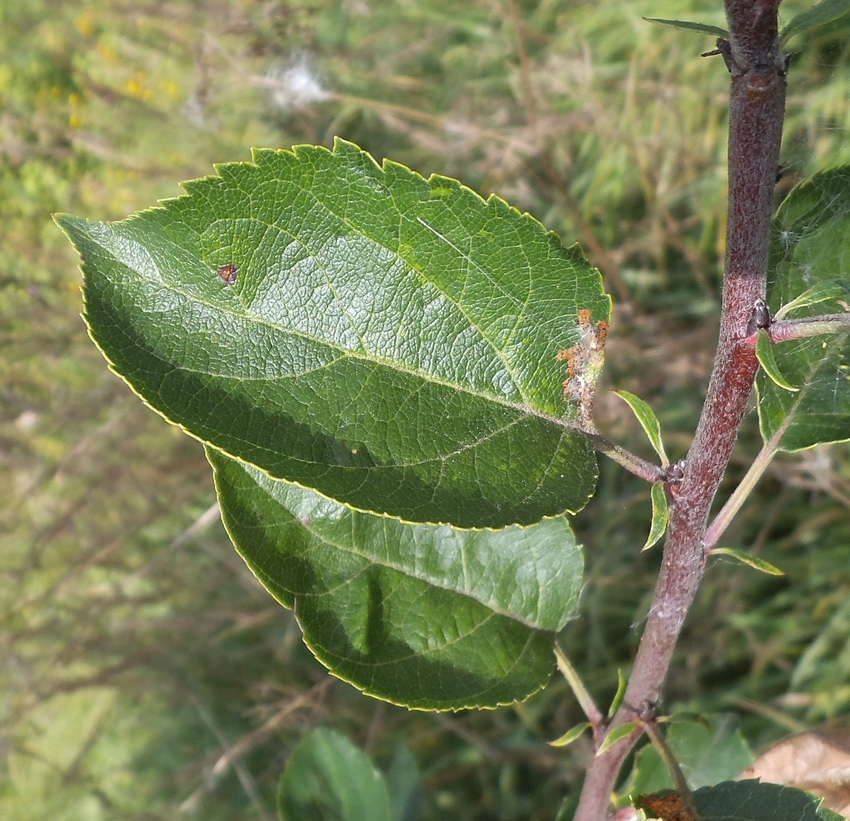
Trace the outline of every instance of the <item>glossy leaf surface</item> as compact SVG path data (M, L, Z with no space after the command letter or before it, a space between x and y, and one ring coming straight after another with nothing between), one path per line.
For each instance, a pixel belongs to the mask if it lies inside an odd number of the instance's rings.
M574 611L582 581L583 556L564 517L548 519L529 527L512 526L498 531L463 531L446 526L405 524L393 518L356 511L311 491L267 476L264 472L209 449L225 525L238 550L263 585L285 606L294 610L313 654L335 674L371 695L419 709L458 709L471 706L490 707L524 698L547 683L555 664L550 634L562 628Z
M610 305L599 275L576 248L567 249L536 221L493 197L485 201L453 179L425 178L389 161L382 168L353 144L338 141L334 151L304 145L291 151L256 150L253 162L218 166L218 176L185 183L186 195L117 223L93 223L66 215L56 218L83 258L85 315L92 337L115 369L148 404L198 438L277 477L295 481L356 507L420 522L449 522L460 527L495 527L532 521L583 507L596 484L596 460L586 437L577 430L579 411L564 395L564 353L583 341L579 312L596 326L609 321Z
M768 299L773 312L817 286L819 295L816 305L805 299L788 313L796 317L843 313L850 297L847 273L850 268L850 166L820 173L794 189L782 205L774 221ZM850 440L850 381L848 375L850 356L850 337L846 334L827 334L820 336L784 342L772 346L779 373L800 391L790 393L761 371L757 379L759 416L762 435L766 442L777 434L780 449L791 451L805 449L818 444Z

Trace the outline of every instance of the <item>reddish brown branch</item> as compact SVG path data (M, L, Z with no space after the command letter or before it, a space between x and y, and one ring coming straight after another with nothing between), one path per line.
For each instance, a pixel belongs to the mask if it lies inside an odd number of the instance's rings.
M743 342L757 301L765 292L772 199L784 115L785 67L778 43L777 0L725 0L732 42L717 43L731 73L729 153L729 214L726 263L719 342L705 404L685 466L684 478L678 488L672 488L669 527L658 582L623 703L639 710L658 701L680 632L701 580L705 569L704 539L711 505L724 473L748 403L757 367L754 349ZM591 761L574 821L603 821L620 768L637 739L633 734ZM629 721L632 716L624 705L612 719L612 729Z

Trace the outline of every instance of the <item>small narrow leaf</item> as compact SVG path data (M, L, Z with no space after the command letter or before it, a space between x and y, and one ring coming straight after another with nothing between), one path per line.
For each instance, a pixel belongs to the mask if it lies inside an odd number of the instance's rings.
M607 718L612 719L614 715L621 705L625 692L627 684L627 680L621 669L618 669L618 688L610 705Z
M764 560L733 548L723 547L712 549L711 555L726 555L761 572L771 575L781 576L785 573L770 563Z
M225 526L240 555L267 590L283 605L294 610L309 648L330 671L372 696L417 709L438 710L493 707L523 699L546 685L553 671L552 637L574 613L582 583L582 553L564 517L551 518L529 527L513 526L499 530L460 530L445 526L407 524L388 517L357 511L295 484L273 479L260 470L208 448Z
M702 33L709 34L716 37L729 38L729 32L724 28L708 24L690 21L685 21L655 18L643 17L645 21L682 30L687 30Z
M665 468L670 464L665 452L661 435L660 423L652 409L646 402L628 391L621 390L613 392L628 404L643 428L653 448L660 457L662 464Z
M650 531L642 551L649 550L663 536L667 528L669 513L669 507L664 482L655 482L651 489L652 517Z
M850 167L845 166L820 173L792 190L777 212L772 229L768 303L774 312L817 286L843 285L845 296L823 301L833 303L825 306L806 305L796 309L799 318L832 313L843 313L848 299L846 273L850 268ZM779 371L789 384L801 387L799 391L791 392L778 386L763 368L758 370L757 381L759 422L763 440L768 443L777 435L781 451L796 451L831 442L848 441L850 434L850 334L830 334L785 342L772 347Z
M593 726L588 722L582 722L569 730L556 740L548 742L549 745L555 747L565 747L569 745L579 738L584 732Z
M558 356L579 346L585 336L581 316L594 328L607 327L611 307L599 274L576 248L566 248L538 222L495 197L485 200L455 180L434 176L427 180L392 161L381 166L353 144L337 140L334 150L302 145L290 151L256 150L252 162L217 166L218 176L185 183L186 195L117 223L94 223L64 214L55 219L83 257L85 316L92 337L114 369L154 409L201 440L276 477L305 485L348 505L413 521L485 528L527 523L583 507L595 487L597 467L579 404L564 396L564 363Z
M376 769L367 755L339 734L327 729L317 729L305 737L294 750L278 783L277 801L279 816L285 821L316 821L319 817L325 821L393 821L386 782L382 774Z
M834 21L850 13L850 0L822 0L811 8L797 14L789 22L781 31L780 38L783 45L792 37L805 31Z
M773 317L774 321L781 319L796 310L812 305L819 304L826 301L835 300L850 295L850 289L846 283L832 282L822 282L808 289L799 296L781 307Z
M638 722L628 722L608 732L596 753L597 757L603 754L617 743L630 735L634 732L641 726Z
M774 355L773 343L770 338L769 332L764 328L759 330L757 337L756 348L756 355L765 373L772 379L775 384L784 389L795 393L801 389L789 383L783 376L780 371Z

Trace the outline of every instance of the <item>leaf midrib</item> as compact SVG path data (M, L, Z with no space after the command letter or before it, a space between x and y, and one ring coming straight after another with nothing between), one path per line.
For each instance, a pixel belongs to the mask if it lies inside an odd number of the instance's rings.
M190 304L202 305L214 312L234 317L251 325L269 328L285 336L290 335L338 352L341 358L351 358L396 371L415 378L473 396L519 412L527 416L534 416L566 429L581 431L580 425L567 419L544 412L525 402L513 402L497 395L482 392L467 385L460 385L417 369L389 360L379 359L367 352L355 352L336 343L317 338L298 329L283 327L263 317L254 317L211 302L189 292L161 278L156 285L180 297ZM180 370L222 379L232 378L241 381L274 381L278 379L291 379L297 376L267 377L229 377L224 374L179 364ZM109 249L98 244L100 248L125 270L131 271L138 282L144 284L150 279L113 255ZM499 357L512 381L522 393L521 384L515 378L507 364ZM490 339L485 336L476 325L470 323L497 354L498 350ZM333 363L326 363L305 373L327 367ZM175 366L172 361L160 359L170 365ZM457 303L445 296L462 312Z

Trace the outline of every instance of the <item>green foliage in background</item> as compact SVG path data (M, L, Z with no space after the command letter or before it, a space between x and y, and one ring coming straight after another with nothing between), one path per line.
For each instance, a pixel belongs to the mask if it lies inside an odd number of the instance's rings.
M773 262L777 278L770 294L776 311L795 300L798 307L787 312L789 318L842 312L850 298L850 284L847 280L850 250L846 243L834 241L835 236L847 235L850 224L850 168L822 172L797 188L782 205L773 232ZM846 409L850 400L850 383L848 379L850 343L844 334L831 337L815 337L777 346L777 364L781 372L798 390L790 391L763 374L758 383L759 411L762 434L766 441L777 435L781 449L792 451L809 448L822 443L850 440L850 418ZM816 288L822 296L815 304L799 305L799 298Z
M492 713L433 717L364 701L348 686L329 682L302 646L296 625L256 583L209 512L215 497L202 449L150 414L103 366L81 323L76 259L47 217L59 209L112 220L179 192L175 181L210 174L213 161L248 159L248 147L330 142L337 134L421 172L458 176L484 197L495 191L566 238L579 240L621 303L630 296L632 308L613 317L608 379L658 409L671 460L683 455L704 388L723 248L726 71L697 54L713 43L645 24L641 15L723 22L697 2L600 4L556 2L519 5L523 48L503 4L416 3L52 3L33 1L0 8L0 119L3 252L0 264L1 524L0 652L10 663L0 666L0 815L23 819L136 818L273 818L277 775L291 750L313 725L332 723L369 751L388 775L400 741L407 741L421 769L425 793L421 818L549 819L582 770L581 749L554 750L545 744L581 719L563 683L522 705ZM729 545L763 555L787 574L775 579L720 558L714 564L680 652L682 677L669 683L670 706L699 695L700 710L739 709L743 732L753 748L784 730L751 710L753 701L795 723L830 719L850 707L846 668L850 467L846 446L781 458L728 536ZM607 549L587 556L589 577L577 619L562 632L591 690L613 694L645 613L656 556L635 554L650 528L647 490L613 465L602 463L598 491L577 527ZM818 169L849 162L850 30L843 22L799 38L791 88L780 193ZM597 404L607 432L651 456L638 423L601 389ZM760 446L755 413L740 442L743 465ZM786 0L788 17L809 4Z

